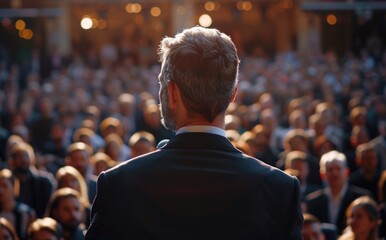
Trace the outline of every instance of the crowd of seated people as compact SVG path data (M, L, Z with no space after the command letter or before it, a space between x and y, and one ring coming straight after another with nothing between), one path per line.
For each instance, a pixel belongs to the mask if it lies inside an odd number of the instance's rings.
M6 67L0 69L0 182L7 190L0 194L0 221L2 228L10 226L9 235L18 235L19 239L32 239L43 230L59 239L63 236L67 239L80 239L89 222L90 206L95 195L97 175L101 172L139 155L155 150L160 141L170 138L175 134L161 126L158 102L158 83L159 63L151 62L138 64L132 55L122 52L114 62L99 58L99 64L81 58L74 53L74 57L51 71L49 75L44 77L37 71L22 72L20 66L1 60ZM386 165L386 53L371 65L367 64L369 55L357 56L350 54L339 58L332 52L307 56L298 56L292 52L286 52L271 59L255 56L241 56L238 95L227 111L225 127L229 140L242 151L297 177L301 184L301 197L307 230L311 227L319 231L317 239L328 236L332 239L353 239L356 230L354 222L356 205L377 205L378 214L366 212L369 222L377 222L377 227L367 231L372 237L385 237L384 225L385 221ZM72 218L60 211L66 207L72 210Z

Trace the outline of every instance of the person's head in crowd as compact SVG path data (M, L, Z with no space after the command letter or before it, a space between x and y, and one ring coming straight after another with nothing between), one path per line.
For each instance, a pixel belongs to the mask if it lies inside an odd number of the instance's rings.
M76 129L73 134L73 142L82 142L90 146L92 146L92 139L94 136L95 132L89 128L82 127L77 129Z
M103 171L105 171L116 165L116 162L111 159L106 153L100 152L98 152L91 156L90 162L93 169L93 174L97 176Z
M322 231L322 225L319 219L313 215L308 213L304 213L303 215L303 219L302 234L303 240L323 240L326 238L325 237Z
M264 152L268 147L269 149L269 140L265 130L264 126L260 124L258 124L254 126L251 131L252 131L255 137L254 140L255 143L254 144L256 148L256 151L262 153L260 152Z
M93 120L89 119L83 119L81 122L79 127L82 128L87 128L95 132L98 130L98 124L96 124Z
M264 109L260 114L260 125L261 123L264 127L264 128L268 134L269 137L275 129L278 125L278 119L273 109Z
M8 219L4 217L0 217L0 239L7 240L19 240L19 238L16 232L15 227Z
M177 114L173 101L168 101L168 95L178 89L184 105L188 111L187 113L191 118L199 117L204 119L210 123L222 119L229 104L235 98L238 73L239 60L236 49L230 38L224 34L215 29L205 29L205 31L200 27L194 27L176 35L176 38L164 38L160 44L159 55L162 66L159 78L161 85L159 93L160 97L162 121L166 128L173 130L181 126L175 126L175 118ZM205 52L209 48L217 52L214 54L222 57L215 59L211 56L212 52ZM194 40L195 44L185 44ZM205 36L209 41L203 39L201 36ZM197 42L202 40L202 44L198 45ZM185 48L180 48L182 43ZM221 55L217 54L221 50Z
M352 109L349 114L349 121L352 127L353 126L365 126L366 124L366 120L367 110L365 107L361 106L357 106Z
M62 188L55 191L52 195L48 204L46 216L54 219L63 227L65 238L66 239L73 235L76 231L83 227L82 224L85 218L85 210L84 212L85 207L79 192L73 189L69 188Z
M369 137L367 129L365 126L355 125L352 129L351 131L350 140L351 147L354 149L361 144L365 143L369 141Z
M144 114L144 121L147 127L148 127L151 129L158 129L158 128L160 125L160 110L158 104L151 100L146 102L143 112Z
M333 193L339 192L346 183L349 175L349 170L347 166L347 162L346 158L344 154L336 150L332 150L322 155L320 161L320 172L322 180L324 180L327 185L331 189Z
M349 206L346 211L347 227L342 235L338 240L351 239L355 239L378 240L378 227L380 223L380 215L377 204L371 197L367 196L362 196L353 201Z
M358 107L361 107L362 105L362 98L358 97L353 97L349 100L348 105L349 114L354 108Z
M93 153L92 148L88 145L82 142L75 142L70 145L67 149L67 155L65 159L66 164L75 168L80 172L83 177L84 177L88 174L87 173L89 166L90 157Z
M90 105L85 108L84 116L85 114L85 119L90 120L94 122L94 124L98 124L101 116L101 112L99 108L97 106L93 105Z
M307 160L307 154L301 151L292 151L288 153L287 153L285 157L285 169L294 169L298 171L298 177L300 182L306 182L307 177L309 172Z
M38 108L39 112L41 115L41 117L52 117L53 112L54 104L52 100L49 96L42 96L38 101Z
M103 152L107 154L111 159L118 162L119 161L123 160L125 159L120 159L121 157L121 148L124 143L122 139L118 134L112 133L105 137L105 143L103 148Z
M3 206L7 205L11 202L15 202L15 198L19 193L19 183L18 179L14 177L13 173L9 170L9 169L5 168L1 170L0 171L0 190L1 188L0 195L0 205Z
M120 135L118 136L122 136L122 125L119 119L114 117L106 117L100 124L100 128L101 136L104 138L108 136L109 134L114 133Z
M24 142L24 141L20 136L13 134L9 136L6 143L6 147L5 152L6 150L6 158L9 159L11 151L11 150L17 143Z
M234 130L239 131L241 128L241 121L240 117L234 114L227 114L225 117L225 129L228 130Z
M300 97L292 99L291 99L288 104L287 109L288 116L290 116L294 111L299 110L304 111L305 105L305 99Z
M374 147L371 143L364 143L357 146L356 151L356 165L366 173L375 173L377 170L378 161L375 148Z
M122 93L118 98L119 109L119 113L123 116L128 117L133 116L135 108L136 101L135 97L131 94L129 93Z
M88 193L86 181L85 180L78 170L71 166L64 166L60 168L59 168L55 176L56 179L58 184L58 189L65 188L67 187L75 190L79 192L85 203L89 203Z
M327 125L334 124L337 116L336 117L336 112L333 105L330 103L326 102L322 102L318 104L315 109L315 113L317 113L321 114L322 118L326 120Z
M241 134L238 142L238 146L243 149L244 149L244 152L251 156L255 156L257 152L255 146L255 137L253 132L249 131L246 131Z
M9 166L12 171L17 175L23 175L27 174L30 170L30 166L34 166L35 162L35 154L33 149L31 145L27 143L23 142L17 142L10 150L10 155L8 161Z
M304 129L290 129L285 135L283 140L283 144L285 151L293 151L297 150L298 151L302 151L307 153L309 150L309 137L307 133Z
M308 125L310 129L313 133L312 133L314 138L324 135L326 129L328 124L326 120L326 119L323 118L322 114L318 113L313 113L309 118Z
M307 117L304 111L300 109L298 109L293 111L292 111L289 116L289 124L290 128L297 129L306 129L307 127Z
M131 150L131 158L147 153L148 153L155 150L156 142L155 138L154 138L153 134L150 133L146 131L138 131L133 134L130 138L128 143Z
M259 98L258 103L260 107L261 112L262 111L266 109L274 109L275 105L275 103L273 95L269 93L263 93Z
M313 154L320 159L320 158L323 154L333 150L337 150L337 148L333 141L332 141L324 135L321 135L314 140L313 147Z
M28 229L28 240L64 240L64 235L62 226L54 219L49 217L44 217L46 218L37 219L33 222L30 225Z

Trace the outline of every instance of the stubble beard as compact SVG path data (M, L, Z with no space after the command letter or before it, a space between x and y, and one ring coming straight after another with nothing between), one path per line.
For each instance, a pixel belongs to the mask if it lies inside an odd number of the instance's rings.
M168 104L168 100L167 95L168 97L168 92L167 87L161 95L160 103L159 105L161 117L161 122L163 126L167 129L174 131L176 130L175 113L169 106Z

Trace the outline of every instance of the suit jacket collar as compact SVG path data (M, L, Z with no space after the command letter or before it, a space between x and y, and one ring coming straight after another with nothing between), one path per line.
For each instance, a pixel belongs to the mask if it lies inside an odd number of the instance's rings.
M232 145L232 144L226 137L220 136L216 134L206 133L192 132L184 133L178 134L167 143L162 149L176 149L195 150L193 149L200 150L206 150L208 149L224 151L241 152Z

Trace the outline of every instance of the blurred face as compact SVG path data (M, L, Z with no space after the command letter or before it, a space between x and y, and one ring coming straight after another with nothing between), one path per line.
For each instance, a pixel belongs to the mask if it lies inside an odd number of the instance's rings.
M377 223L378 222L374 220L370 220L369 216L366 210L361 206L356 206L358 207L353 207L352 212L350 218L347 219L347 223L351 226L352 230L356 236L358 235L367 236L370 232L370 231L376 227Z
M63 188L68 187L73 189L79 192L80 192L80 186L78 180L73 176L69 174L67 174L62 177L59 182L59 188Z
M31 160L29 156L27 151L20 151L16 153L13 159L14 163L15 172L20 173L27 173L29 169L31 162Z
M154 147L148 142L143 141L141 142L137 142L131 150L131 157L135 157L143 154L148 153L154 150Z
M58 240L58 239L52 232L45 230L40 230L36 232L34 232L32 237L31 240Z
M5 178L0 178L0 203L3 203L11 200L14 199L13 185L10 180L9 180Z
M361 162L362 167L364 170L365 171L374 172L377 168L377 157L375 151L367 151L363 153L362 161Z
M66 231L72 231L76 229L78 227L82 220L82 210L81 205L78 199L74 197L68 197L61 199L57 209L54 210L55 221L56 219L63 227Z
M326 179L328 183L328 185L332 188L341 188L344 184L346 180L347 176L346 175L346 169L339 161L335 161L335 160L327 164L326 169Z
M290 150L295 151L300 151L307 152L307 144L303 138L299 137L294 137L290 142Z
M306 181L306 179L308 175L308 166L306 160L296 160L291 162L291 168L297 170L299 173L299 177L302 182Z
M0 227L0 240L14 240L11 233L5 228L4 227Z
M322 233L320 224L316 223L312 223L310 224L304 224L302 228L302 232L303 240L323 240L324 238L324 237Z
M80 151L75 151L70 154L67 160L69 165L77 169L83 176L86 174L89 162L89 158L88 154L84 151L82 151L78 150Z

